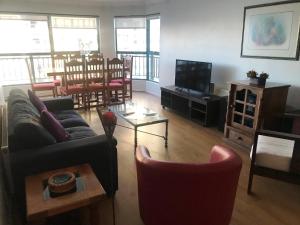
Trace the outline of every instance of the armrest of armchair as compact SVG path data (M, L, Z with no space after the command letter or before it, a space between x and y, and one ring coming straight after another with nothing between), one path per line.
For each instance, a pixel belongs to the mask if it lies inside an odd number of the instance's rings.
M293 134L281 132L274 131L268 130L264 130L260 129L262 130L258 130L255 134L254 142L252 152L252 162L254 163L255 161L257 144L258 140L258 136L260 135L277 138L285 139L290 140L295 142L294 146L293 153L291 161L290 169L292 172L299 173L300 175L300 135Z
M49 111L69 110L75 109L74 108L74 103L71 96L64 96L66 97L52 98L43 100L44 104L45 104Z

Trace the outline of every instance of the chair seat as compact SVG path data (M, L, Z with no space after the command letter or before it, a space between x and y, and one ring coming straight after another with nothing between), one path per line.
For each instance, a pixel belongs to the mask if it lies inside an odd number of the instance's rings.
M115 80L111 80L111 83L122 83L122 79L113 79ZM124 81L126 84L129 84L131 80L130 78L125 78Z
M61 89L60 89L62 93L67 95L72 94L74 94L83 93L85 90L83 86L83 85L78 84L76 85L70 85L69 84L68 89L65 87L61 87Z
M32 89L35 90L53 90L55 86L55 84L53 83L36 83L32 84Z
M107 86L110 88L119 88L124 86L120 83L118 82L111 82L110 84L109 82Z
M93 84L89 84L87 90L89 91L96 90L100 90L105 88L106 87L102 84L98 83L91 83Z
M255 162L256 165L265 167L277 170L288 172L290 171L290 165L294 147L295 142L291 140L260 135L258 137ZM250 156L252 159L252 152L251 150Z
M61 80L55 79L54 78L53 82L55 85L56 86L60 86L61 84Z

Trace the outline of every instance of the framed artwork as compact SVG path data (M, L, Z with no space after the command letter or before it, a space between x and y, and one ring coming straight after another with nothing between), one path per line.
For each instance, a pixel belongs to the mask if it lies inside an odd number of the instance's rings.
M262 58L293 60L298 60L299 56L299 35L300 13L300 0L296 1L290 1L273 3L260 5L250 6L244 8L244 14L243 33L241 49L241 57Z

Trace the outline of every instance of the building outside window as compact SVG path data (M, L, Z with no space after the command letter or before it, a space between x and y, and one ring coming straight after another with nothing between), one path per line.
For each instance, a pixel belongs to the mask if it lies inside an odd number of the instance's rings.
M133 79L145 79L158 82L159 80L159 65L160 43L160 18L158 14L153 16L125 17L115 17L115 28L116 50L118 57L129 55L133 56Z
M30 82L26 61L29 57L33 65L35 78L41 81L48 79L46 73L48 68L52 67L51 54L56 52L71 51L88 51L99 50L99 40L98 17L76 16L55 16L44 14L0 14L0 28L1 32L0 39L0 67L1 74L0 75L2 84L17 84Z

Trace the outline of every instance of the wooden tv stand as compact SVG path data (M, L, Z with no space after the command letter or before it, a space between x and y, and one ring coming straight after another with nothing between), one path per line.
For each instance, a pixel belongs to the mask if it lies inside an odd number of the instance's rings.
M204 126L209 126L217 124L219 111L220 97L215 95L208 94L204 94L199 92L192 91L188 91L185 89L181 89L174 86L168 86L166 87L161 87L161 104L163 108L167 107L167 108L171 109L177 113L186 117Z

